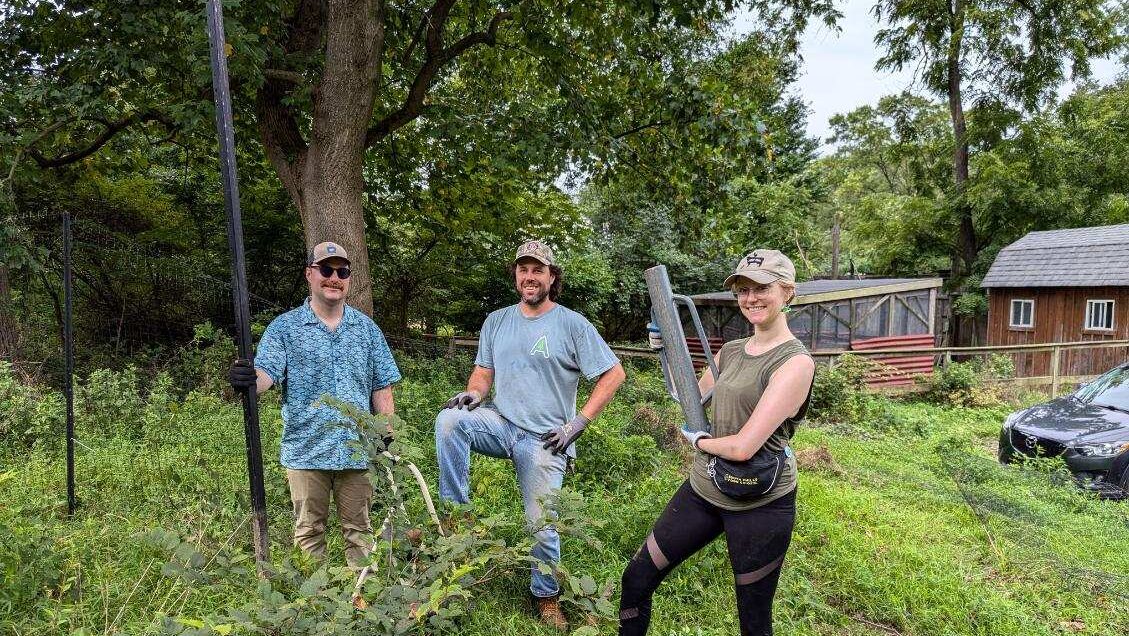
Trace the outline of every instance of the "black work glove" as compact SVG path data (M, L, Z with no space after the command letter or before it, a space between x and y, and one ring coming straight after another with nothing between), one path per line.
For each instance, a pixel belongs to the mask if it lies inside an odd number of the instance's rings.
M445 403L443 409L450 409L454 408L459 409L473 410L479 406L483 401L483 397L478 391L464 391L458 393Z
M234 390L238 392L244 392L256 386L257 380L257 376L255 368L251 360L243 359L237 359L232 364L229 370L229 381Z
M568 423L554 428L540 437L545 442L544 449L551 449L554 455L562 453L583 433L590 420L578 412Z

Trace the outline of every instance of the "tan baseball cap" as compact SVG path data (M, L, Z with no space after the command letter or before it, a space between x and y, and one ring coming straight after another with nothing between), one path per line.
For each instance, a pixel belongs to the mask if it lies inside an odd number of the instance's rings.
M538 240L532 240L521 245L517 250L514 262L526 257L535 259L544 264L551 266L555 264L553 252L551 248L543 242Z
M768 284L779 281L791 283L795 283L795 268L791 260L780 251L764 249L757 249L744 256L737 264L733 273L725 279L723 286L728 289L734 284L737 278L743 277L760 284Z
M316 245L309 254L308 259L308 265L318 264L323 261L332 258L339 258L344 260L349 264L349 259L347 253L343 247L336 243L332 242L323 242Z

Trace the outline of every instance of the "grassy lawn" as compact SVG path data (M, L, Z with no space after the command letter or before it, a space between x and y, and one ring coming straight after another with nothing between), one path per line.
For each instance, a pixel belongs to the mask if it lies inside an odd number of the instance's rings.
M1032 635L1053 634L1115 635L1129 633L1129 506L1098 501L1062 484L1062 471L1050 461L1027 467L999 467L994 458L994 439L1007 407L972 409L875 399L855 422L810 422L794 439L802 462L798 523L777 596L776 623L778 634ZM253 601L257 590L220 576L204 586L170 575L169 555L148 532L156 527L171 531L210 560L201 569L246 567L226 560L249 543L241 414L237 405L199 394L176 400L160 396L136 404L126 394L85 393L77 461L79 514L65 521L65 455L59 445L6 439L0 452L0 634L161 634L164 616L198 619ZM663 398L661 377L635 370L618 398L580 441L580 458L565 484L584 495L589 530L597 545L566 537L563 561L575 573L615 581L682 478L683 453L671 437L678 409ZM716 542L670 575L655 598L652 634L730 635L738 633L729 566L723 542ZM397 404L410 429L403 437L434 487L436 473L430 431L436 407L458 386L465 361L408 360ZM471 635L548 634L531 619L524 572L511 572L475 589L456 632ZM289 507L283 472L276 462L280 424L277 397L270 397L261 409L272 546L276 562L291 555ZM520 519L520 502L510 466L500 461L476 458L472 471L472 490L478 514ZM12 413L57 408L58 396L42 398L47 407L9 387L0 406ZM498 532L510 542L522 540L513 525ZM330 550L340 558L340 539L332 525ZM603 622L598 633L614 634L614 623Z

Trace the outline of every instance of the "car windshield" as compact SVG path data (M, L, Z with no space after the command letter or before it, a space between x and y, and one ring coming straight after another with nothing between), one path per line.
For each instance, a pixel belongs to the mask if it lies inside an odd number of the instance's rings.
M1121 367L1112 370L1081 388L1076 394L1077 398L1083 402L1125 410L1129 410L1129 367Z

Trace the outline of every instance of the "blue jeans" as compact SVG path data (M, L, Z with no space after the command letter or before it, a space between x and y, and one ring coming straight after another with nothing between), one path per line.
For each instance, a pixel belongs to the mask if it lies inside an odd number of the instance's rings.
M567 458L545 449L537 436L518 427L490 408L480 407L472 411L457 409L441 409L435 424L436 448L440 473L439 492L441 499L460 504L469 504L469 472L471 451L496 458L509 459L514 463L519 488L521 492L527 526L533 533L535 542L530 555L543 562L554 565L560 558L560 538L554 526L534 527L542 519L543 511L539 499L562 487ZM531 593L540 598L558 595L560 587L554 577L540 573L536 567L531 567Z

